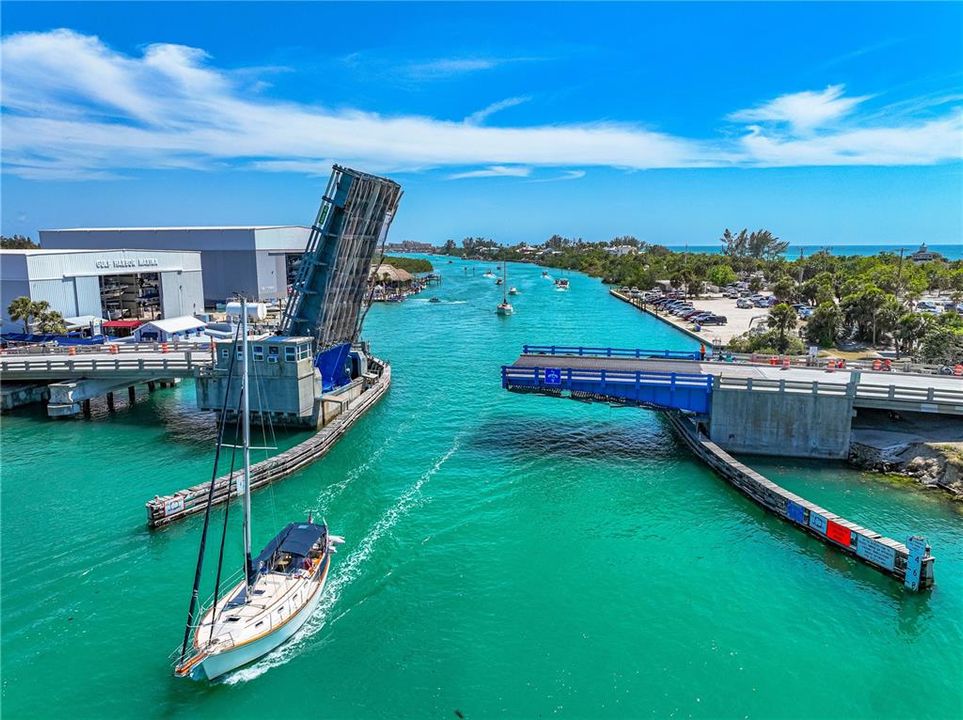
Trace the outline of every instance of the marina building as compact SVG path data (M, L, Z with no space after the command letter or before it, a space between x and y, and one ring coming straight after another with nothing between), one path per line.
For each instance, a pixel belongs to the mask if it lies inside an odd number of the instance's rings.
M42 248L85 249L96 248L136 248L152 251L190 251L199 253L203 277L204 303L211 308L239 293L264 302L271 302L287 296L289 286L293 282L310 233L310 227L287 225L283 226L95 228L44 230L38 232Z
M113 320L152 320L157 318L191 315L204 309L204 294L200 253L184 251L109 249L32 249L0 250L0 303L2 307L4 332L20 332L20 323L12 323L6 310L15 297L26 296L35 301L47 301L52 309L69 319L89 317Z

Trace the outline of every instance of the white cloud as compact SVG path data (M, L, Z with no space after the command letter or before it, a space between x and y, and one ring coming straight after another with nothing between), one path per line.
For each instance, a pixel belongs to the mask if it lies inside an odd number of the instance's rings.
M517 166L490 166L490 167L482 169L457 173L449 175L447 179L459 179L489 177L526 177L530 175L531 171L531 167Z
M565 170L562 174L553 177L534 179L528 182L537 183L575 180L583 178L587 174L585 170Z
M801 110L806 103L782 101L790 95L737 115L746 120L748 112L762 124L741 138L692 139L658 132L637 124L606 122L487 127L478 123L494 112L522 100L514 97L473 114L474 121L458 122L414 115L390 115L282 101L251 92L251 72L218 69L203 50L170 44L152 44L138 57L116 52L94 37L61 30L8 36L2 40L2 146L4 171L27 178L109 178L139 169L246 167L262 171L326 174L332 158L379 173L465 168L454 175L471 177L526 176L536 167L611 167L629 169L791 165L878 164L927 164L960 159L961 118L948 107L942 116L914 122L902 118L886 127L882 117L873 126L812 130L853 110L863 98L843 98L841 89L808 94L822 110ZM469 70L469 66L438 63L440 68ZM572 180L585 170L569 170Z
M428 79L445 78L462 74L491 69L505 61L489 58L441 58L423 62L411 63L404 68L407 74L415 78Z
M473 113L466 117L465 122L469 124L481 124L491 115L502 110L522 104L530 100L530 97L511 97L491 104L480 110Z
M844 85L832 85L820 92L809 91L785 94L754 108L737 111L729 115L730 120L753 122L777 122L788 123L796 132L807 132L847 115L858 105L871 96L843 98Z

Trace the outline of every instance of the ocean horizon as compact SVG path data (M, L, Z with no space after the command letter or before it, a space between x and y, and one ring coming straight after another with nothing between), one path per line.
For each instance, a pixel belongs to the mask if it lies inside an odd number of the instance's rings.
M804 258L823 250L828 250L833 256L871 256L883 252L898 254L900 248L903 248L907 257L918 250L920 246L915 244L868 245L790 245L784 255L795 260L802 251ZM941 244L927 245L928 250L939 253L947 260L963 260L963 242L956 244ZM717 254L722 252L721 242L719 245L663 245L674 252L684 252ZM416 252L406 254L420 254ZM443 247L438 244L434 247Z

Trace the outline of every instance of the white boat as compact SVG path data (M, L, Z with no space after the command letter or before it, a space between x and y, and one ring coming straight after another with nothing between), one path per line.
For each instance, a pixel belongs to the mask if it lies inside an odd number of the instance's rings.
M510 287L509 291L508 292L509 295L518 295L519 291L514 287Z
M216 587L210 608L197 609L197 600L207 526L202 537L197 570L183 643L175 670L175 676L201 680L211 680L256 660L285 642L301 628L317 607L327 578L332 554L343 539L329 534L326 524L313 523L310 517L304 522L290 522L253 558L251 550L250 451L250 428L247 320L246 303L242 302L241 394L243 445L243 474L238 480L238 489L243 498L243 522L244 558L243 579L222 595Z
M483 277L487 278L491 278L495 277L494 273L490 270L487 270L483 275Z
M504 284L507 280L507 265L503 267L503 276L498 282L503 285L503 301L497 306L496 311L497 315L506 316L514 314L514 309L507 299L507 295L504 291Z
M561 290L569 290L569 280L566 278L559 278L555 280L555 285L556 289Z

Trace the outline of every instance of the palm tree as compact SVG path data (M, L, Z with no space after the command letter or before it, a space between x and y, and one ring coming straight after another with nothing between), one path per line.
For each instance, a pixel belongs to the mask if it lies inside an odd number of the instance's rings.
M64 320L62 316L59 312L47 309L45 309L37 314L38 325L38 329L41 334L62 334L66 333L66 328ZM47 303L42 304L47 305Z
M787 346L787 335L790 330L794 329L796 325L797 317L795 310L786 303L781 303L776 305L771 309L767 323L769 328L777 330L778 336L779 351L784 352Z
M22 321L24 328L24 334L29 334L30 319L34 314L34 304L28 296L22 296L14 299L8 307L8 314L13 321Z

